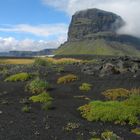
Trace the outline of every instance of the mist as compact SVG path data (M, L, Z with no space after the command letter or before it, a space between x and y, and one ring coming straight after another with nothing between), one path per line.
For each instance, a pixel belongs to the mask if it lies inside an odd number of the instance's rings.
M125 34L132 35L138 37L140 37L140 1L138 0L52 0L43 0L43 4L44 3L48 5L52 6L59 10L66 12L69 16L73 15L76 11L82 10L90 8L98 8L107 11L113 12L121 16L126 23L122 28L117 31L120 34Z

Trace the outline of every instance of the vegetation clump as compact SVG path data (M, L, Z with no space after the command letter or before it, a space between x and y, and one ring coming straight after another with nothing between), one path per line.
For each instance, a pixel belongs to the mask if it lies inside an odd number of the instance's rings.
M50 97L49 93L43 92L41 94L34 96L32 96L28 99L35 103L37 102L42 103L47 103L48 101L52 101L53 99L54 98Z
M132 125L135 124L139 124L140 122L138 116L139 114L140 116L140 107L139 109L140 103L140 96L135 96L133 95L128 99L124 101L104 101L106 102L100 101L93 101L88 104L85 105L78 108L78 109L81 113L82 117L87 119L89 121L95 121L112 122L119 123L123 124L128 123Z
M140 128L134 128L136 129L132 129L131 132L135 134L140 135Z
M38 78L34 80L27 84L26 89L27 90L34 94L38 94L46 90L50 89L51 86L50 85L47 81L42 80Z
M29 113L31 109L32 108L26 105L22 108L22 112Z
M101 138L104 140L119 140L120 137L115 134L114 132L110 131L106 131L101 134Z
M68 75L61 77L57 80L57 84L64 84L78 80L78 77L76 75L72 74L68 74Z
M53 64L70 64L78 62L82 62L83 61L79 59L69 58L62 58L58 59L52 58L47 58L47 61Z
M67 123L67 124L64 128L63 126L63 130L70 131L71 131L80 127L80 124L78 123L71 122Z
M28 99L35 103L42 103L42 108L43 110L47 110L51 108L53 98L48 94L50 93L42 92L41 94L34 96L33 96Z
M82 91L83 91L87 92L91 90L92 85L88 83L82 83L82 85L78 88Z
M119 88L115 89L111 89L107 90L102 93L107 99L112 100L123 100L128 98L132 95L140 95L140 88L133 88L129 90L122 88Z
M11 82L22 81L26 81L30 79L31 78L31 74L25 73L17 73L19 74L12 75L5 79L5 82Z
M111 89L107 90L102 93L107 99L111 100L124 99L128 98L130 93L130 91L122 88L117 88L119 89Z

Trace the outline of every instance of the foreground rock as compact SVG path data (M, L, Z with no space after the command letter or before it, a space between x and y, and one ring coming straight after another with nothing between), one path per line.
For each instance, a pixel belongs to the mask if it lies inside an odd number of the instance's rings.
M134 75L132 76L136 76L135 77L139 75L140 71L140 59L136 58L126 57L117 57L119 58L114 58L103 60L105 59L98 60L100 61L96 64L94 63L90 63L84 64L81 66L81 70L82 72L87 74L90 75L97 75L103 77L101 76L105 76L113 74L121 74L130 73Z

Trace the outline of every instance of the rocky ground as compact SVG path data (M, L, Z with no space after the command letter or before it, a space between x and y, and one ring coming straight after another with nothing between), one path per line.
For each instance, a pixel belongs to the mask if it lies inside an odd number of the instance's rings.
M135 126L125 125L116 125L113 123L93 122L89 122L81 117L79 112L77 110L78 107L85 104L90 101L84 99L99 100L104 100L102 92L108 89L115 88L124 88L128 89L140 87L140 59L127 57L121 57L115 58L101 59L95 63L77 63L66 65L64 67L64 72L56 72L54 68L42 67L37 67L29 65L17 65L19 66L11 65L0 65L0 69L1 71L5 69L5 73L1 73L0 76L1 81L0 82L0 140L62 140L90 140L94 132L98 134L106 130L112 131L125 140L140 140L140 136L131 133L131 129L138 127L140 127L139 125ZM25 86L27 82L5 82L3 81L7 75L7 73L11 75L18 72L26 72L33 73L38 72L42 78L48 81L52 86L50 94L54 99L53 104L53 109L46 111L41 110L40 104L29 103L31 106L31 112L29 113L22 112L21 110L24 105L24 101L28 99L32 94L25 91ZM60 77L70 73L74 74L78 76L78 81L66 84L58 85L56 81ZM92 90L87 93L84 93L79 90L79 87L83 82L87 82L93 85Z

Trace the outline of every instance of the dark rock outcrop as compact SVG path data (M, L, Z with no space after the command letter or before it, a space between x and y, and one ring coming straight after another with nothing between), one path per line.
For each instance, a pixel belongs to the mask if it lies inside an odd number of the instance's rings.
M101 32L105 32L115 33L117 29L118 29L125 24L124 23L123 19L119 16L113 13L104 11L103 10L95 9L89 9L87 10L78 12L77 11L75 15L73 15L71 23L69 28L68 37L68 41L82 40L88 38L92 37L95 34Z
M139 72L140 74L140 59L126 56L124 57L116 57L115 59L115 57L111 59L107 58L108 59L99 60L97 64L95 63L90 63L84 64L79 67L81 67L81 71L86 74L91 75L95 75L101 77L109 75L117 75L122 74L131 73L133 77L137 77L135 76L140 75Z

